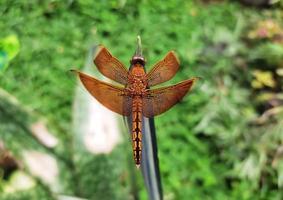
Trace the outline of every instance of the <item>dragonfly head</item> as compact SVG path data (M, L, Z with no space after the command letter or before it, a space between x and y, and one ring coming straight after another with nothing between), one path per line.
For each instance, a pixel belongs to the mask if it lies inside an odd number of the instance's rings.
M135 65L136 64L142 64L140 65L144 66L146 62L145 59L142 54L142 50L141 39L139 35L137 38L137 48L135 52L135 53L130 61L131 66Z
M130 61L131 65L140 64L143 66L144 66L146 62L144 58L145 57L139 56L133 56L131 60Z

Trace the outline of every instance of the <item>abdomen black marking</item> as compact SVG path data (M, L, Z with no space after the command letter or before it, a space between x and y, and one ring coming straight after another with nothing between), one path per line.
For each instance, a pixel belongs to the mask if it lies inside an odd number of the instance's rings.
M142 146L142 102L141 98L138 97L133 99L132 124L132 143L134 159L137 166L138 167L139 167L141 162Z

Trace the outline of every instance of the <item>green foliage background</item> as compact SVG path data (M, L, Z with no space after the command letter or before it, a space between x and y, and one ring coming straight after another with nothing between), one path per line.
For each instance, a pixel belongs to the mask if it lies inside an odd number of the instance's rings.
M140 34L143 41L144 53L148 61L147 69L172 49L176 51L181 61L181 69L174 79L165 84L174 83L195 76L202 77L190 95L176 107L156 119L159 156L165 199L233 199L237 200L272 199L283 199L283 163L282 152L283 130L282 124L283 116L282 80L283 58L283 13L279 3L272 5L268 8L251 8L234 1L203 2L195 1L136 1L132 0L106 1L79 0L74 1L11 1L1 0L0 5L0 39L12 35L17 35L20 45L18 54L0 76L0 86L13 95L24 105L48 119L56 131L67 133L58 135L63 145L72 138L71 121L71 109L74 92L75 82L68 70L72 68L82 68L88 50L93 44L102 43L117 57L127 65L134 51L136 36ZM111 185L103 187L120 191L107 197L92 194L93 189L90 184L112 184L99 179L99 169L103 169L104 157L98 158L94 164L88 155L82 161L78 175L82 185L87 187L82 191L75 192L76 183L72 182L72 178L66 178L66 193L92 199L110 199L114 197L121 199L130 199L127 192L121 192L122 186ZM50 199L47 189L39 184L33 189L15 194L0 194L2 199ZM16 138L4 138L4 132L0 132L0 138L7 142ZM146 199L145 190L141 189L142 199ZM112 163L109 170L116 167L117 163ZM69 151L57 150L64 155ZM13 143L11 151L18 145ZM113 172L115 178L120 172ZM119 185L118 181L113 177L114 182ZM97 176L96 182L90 181ZM0 121L0 127L5 124Z

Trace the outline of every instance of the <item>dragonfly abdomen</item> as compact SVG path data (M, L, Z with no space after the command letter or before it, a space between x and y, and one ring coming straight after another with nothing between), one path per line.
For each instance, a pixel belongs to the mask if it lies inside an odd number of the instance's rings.
M132 120L132 142L134 158L137 167L139 167L141 162L142 146L142 99L139 97L134 97L133 100Z

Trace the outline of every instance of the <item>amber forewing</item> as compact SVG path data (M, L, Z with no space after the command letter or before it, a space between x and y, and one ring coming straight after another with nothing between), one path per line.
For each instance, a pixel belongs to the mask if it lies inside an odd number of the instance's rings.
M100 46L98 51L94 59L94 62L100 72L105 76L115 81L124 85L126 85L128 81L128 71L124 65L116 58L112 56L110 52L103 46Z
M98 80L81 72L77 71L74 71L78 74L81 81L90 94L96 99L103 105L114 112L125 116L129 116L131 113L132 102L131 98L124 95L123 96L123 91L124 89Z
M169 80L175 75L179 68L179 61L177 57L173 51L170 51L162 60L155 64L148 74L147 75L148 86L152 86L165 82Z
M149 117L153 117L161 114L168 110L181 100L185 96L187 92L189 92L197 78L192 78L194 79L187 80L179 83L175 85L170 86L157 89L149 90L147 96L143 98L142 107L142 111L144 116Z

